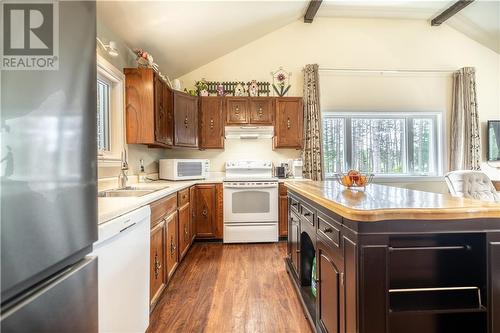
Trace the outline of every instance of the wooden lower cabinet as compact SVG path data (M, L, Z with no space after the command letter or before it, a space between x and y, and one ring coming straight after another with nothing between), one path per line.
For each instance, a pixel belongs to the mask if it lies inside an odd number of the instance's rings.
M190 201L190 218L189 223L190 239L190 243L192 244L196 236L196 186L192 185L189 189Z
M150 273L149 271L150 279L150 304L154 305L163 291L165 287L164 268L164 246L165 232L164 234L165 221L160 222L160 223L153 227L150 234Z
M165 282L168 282L177 267L179 262L178 249L178 215L177 210L165 219L165 236L166 234L165 245Z
M191 243L190 224L190 203L188 202L183 206L178 209L178 214L179 228L178 232L179 254L179 259L182 260L187 252Z
M197 184L195 191L196 201L195 203L194 214L196 226L196 237L206 239L222 239L223 235L223 229L222 184Z
M287 237L288 233L288 199L286 186L282 183L280 183L279 186L279 202L278 200L279 208L279 237Z
M342 262L336 262L331 248L319 238L317 240L317 250L316 259L318 284L317 297L317 321L322 332L329 333L335 333L344 332L344 325L342 319L344 310L342 305L343 285Z

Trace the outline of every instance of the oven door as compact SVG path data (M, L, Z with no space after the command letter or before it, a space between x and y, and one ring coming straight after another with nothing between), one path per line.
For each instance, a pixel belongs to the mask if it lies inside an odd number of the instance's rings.
M278 182L264 182L260 183L256 182L229 182L224 184L224 222L234 223L235 222L260 223L265 222L274 222L278 221Z

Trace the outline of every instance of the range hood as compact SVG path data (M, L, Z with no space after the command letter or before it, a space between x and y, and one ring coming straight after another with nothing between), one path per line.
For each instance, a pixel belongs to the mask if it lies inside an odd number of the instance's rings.
M226 139L269 139L273 137L274 133L274 126L225 126L225 135Z

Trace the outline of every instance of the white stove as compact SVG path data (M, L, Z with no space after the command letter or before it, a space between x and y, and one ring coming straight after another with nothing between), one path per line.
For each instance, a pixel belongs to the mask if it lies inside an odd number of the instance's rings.
M224 243L278 242L278 180L272 176L273 165L271 161L240 160L226 162L226 177L224 181Z

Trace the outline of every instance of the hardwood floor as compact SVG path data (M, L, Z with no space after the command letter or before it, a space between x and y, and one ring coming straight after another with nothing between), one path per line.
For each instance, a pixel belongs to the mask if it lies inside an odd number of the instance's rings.
M283 259L286 255L286 242L271 244L243 244L195 243L178 269L162 298L151 315L148 333L165 332L216 332L220 333L233 332L266 333L287 332L308 333L312 332L303 312L301 305L286 271Z

